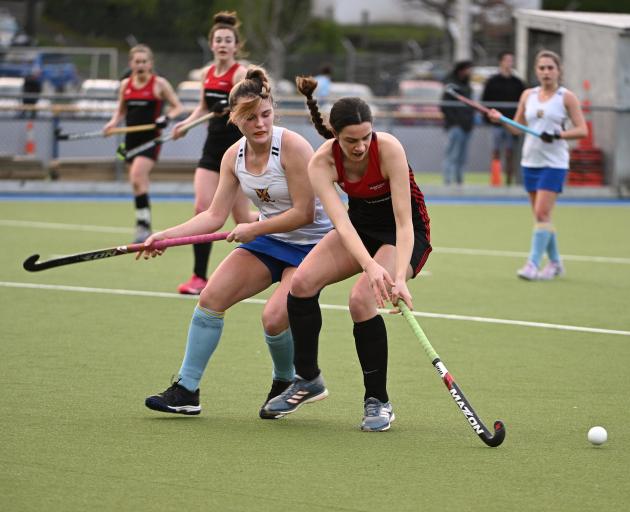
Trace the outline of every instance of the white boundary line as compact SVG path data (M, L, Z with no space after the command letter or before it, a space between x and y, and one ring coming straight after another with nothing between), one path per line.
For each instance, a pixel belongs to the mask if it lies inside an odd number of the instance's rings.
M42 229L73 230L110 233L121 233L128 234L134 231L130 228L73 224L30 221L3 219L0 219L0 226ZM435 253L468 255L475 256L512 257L523 259L529 256L527 252L508 251L484 249L454 248L442 247L433 247ZM562 255L563 260L570 261L594 263L630 264L630 258L598 256L568 255Z
M560 330L590 333L615 335L630 336L630 331L617 330L557 324L473 316L412 311L413 315L419 317L487 323ZM114 289L85 287L61 285L54 285L0 281L0 287L62 291L145 297L150 297L191 300L198 300L198 296L184 295L167 292L156 292L136 290ZM348 306L329 304L320 304L321 309L341 311L348 311ZM252 304L266 304L264 299L247 299L241 302ZM388 313L388 309L381 309L379 313Z

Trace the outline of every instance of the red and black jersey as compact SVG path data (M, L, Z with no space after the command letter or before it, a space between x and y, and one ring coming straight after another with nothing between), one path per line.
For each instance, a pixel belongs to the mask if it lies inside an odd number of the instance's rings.
M347 180L343 164L343 155L339 143L335 140L332 148L337 174L337 181L342 190L348 195L348 212L350 220L357 230L364 228L373 231L389 231L395 233L396 227L389 182L381 174L377 135L373 132L368 154L368 165L364 176L357 182ZM413 171L409 167L409 178L411 197L411 211L414 231L423 233L428 241L430 238L429 218L423 195L415 181Z
M123 99L126 105L126 124L129 126L154 123L155 119L161 115L163 105L163 101L154 95L154 88L156 75L152 75L148 81L142 88L134 88L132 78L129 79L123 93Z
M203 84L203 93L207 109L211 112L216 102L223 100L228 100L229 94L233 86L234 75L241 65L236 63L230 67L226 73L220 76L215 76L215 65L210 65ZM218 133L229 133L238 140L242 135L236 126L232 124L228 124L228 114L223 116L219 116L210 120L208 124L208 131L215 135Z

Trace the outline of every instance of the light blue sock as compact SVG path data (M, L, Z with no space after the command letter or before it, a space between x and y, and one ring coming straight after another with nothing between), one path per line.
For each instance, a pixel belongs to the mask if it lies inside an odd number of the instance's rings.
M277 335L270 335L265 332L265 340L269 349L273 364L273 380L293 381L295 374L293 361L294 355L294 345L291 330L288 329Z
M224 322L224 313L211 311L198 305L195 309L190 324L185 354L179 374L179 384L189 390L194 392L198 389L200 381L207 365L220 340Z
M529 259L537 267L539 267L543 255L548 245L552 232L546 223L538 223L535 227L532 237Z
M550 261L558 263L560 262L560 257L557 240L557 236L555 230L553 230L550 237L547 247L547 253Z

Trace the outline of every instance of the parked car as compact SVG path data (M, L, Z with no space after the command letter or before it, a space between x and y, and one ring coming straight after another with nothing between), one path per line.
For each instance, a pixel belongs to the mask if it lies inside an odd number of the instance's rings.
M399 84L399 89L398 94L400 103L395 111L395 116L401 124L411 125L418 124L428 124L441 123L443 118L439 105L444 86L443 83L435 80L402 80Z
M44 52L34 49L27 49L19 50L13 49L1 54L0 55L0 76L17 77L25 77L32 73L34 69L38 69L41 73L41 78L43 82L48 82L54 87L55 91L61 92L72 86L78 86L79 78L77 70L75 66L66 55L58 53Z
M120 81L108 79L87 79L81 85L78 98L73 104L76 111L74 115L78 117L88 117L107 118L111 117L118 105L118 92L120 85Z
M373 114L377 114L379 110L374 101L375 97L370 87L364 84L351 82L339 82L333 81L330 85L329 93L322 105L319 106L322 112L328 113L335 101L343 97L358 97L364 100L370 107Z
M11 46L14 42L15 37L18 35L20 29L15 17L11 15L9 11L5 9L0 9L0 48L6 48Z

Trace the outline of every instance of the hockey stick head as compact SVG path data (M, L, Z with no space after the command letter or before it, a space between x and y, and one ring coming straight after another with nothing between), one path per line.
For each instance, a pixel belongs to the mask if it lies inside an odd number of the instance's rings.
M40 256L39 254L34 254L26 259L23 263L23 267L26 271L33 272L40 270L43 270L38 266L37 262Z
M482 435L481 433L479 436L486 445L490 447L497 447L502 444L505 438L506 433L504 423L500 420L495 420L493 426L494 430L494 434L490 435L486 432Z
M123 143L119 144L119 145L116 150L116 157L120 160L124 161L126 158L126 149L124 141Z

